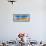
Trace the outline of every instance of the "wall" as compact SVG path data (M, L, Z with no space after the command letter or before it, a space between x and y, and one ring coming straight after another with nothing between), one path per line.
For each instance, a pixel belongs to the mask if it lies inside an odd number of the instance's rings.
M45 14L46 10L46 6L45 2L46 2L45 0L17 0L16 3L13 4L13 5L9 2L6 0L0 0L0 40L8 40L15 39L17 36L18 32L25 32L31 35L31 38L37 40L37 41L44 40L42 41L46 40L46 35L45 37L46 33L46 20L45 22L46 18L46 12ZM27 14L27 13L31 15L32 15L32 21L28 22L13 22L13 14Z

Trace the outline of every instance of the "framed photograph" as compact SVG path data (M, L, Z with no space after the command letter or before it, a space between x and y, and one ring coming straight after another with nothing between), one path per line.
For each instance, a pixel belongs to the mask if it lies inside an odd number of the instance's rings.
M30 20L30 14L13 14L13 21L16 22L29 22Z

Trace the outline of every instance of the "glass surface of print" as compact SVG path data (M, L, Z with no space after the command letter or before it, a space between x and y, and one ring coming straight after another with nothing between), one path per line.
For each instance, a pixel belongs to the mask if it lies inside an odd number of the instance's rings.
M13 14L13 21L16 22L29 22L30 20L30 15L28 14Z

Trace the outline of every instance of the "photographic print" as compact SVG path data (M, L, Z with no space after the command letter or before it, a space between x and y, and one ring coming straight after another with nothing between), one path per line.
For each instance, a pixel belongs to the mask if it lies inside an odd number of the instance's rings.
M13 14L13 21L16 22L29 22L30 20L30 14Z

